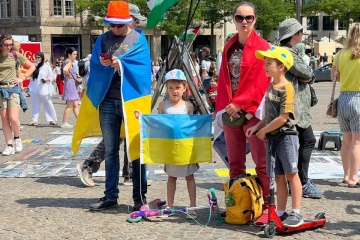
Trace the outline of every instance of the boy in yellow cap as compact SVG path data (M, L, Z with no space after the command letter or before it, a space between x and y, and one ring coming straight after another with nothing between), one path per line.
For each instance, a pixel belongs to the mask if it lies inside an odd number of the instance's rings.
M296 131L295 125L298 119L298 113L294 89L292 84L285 78L285 74L293 65L293 57L289 50L282 47L272 47L266 51L256 51L256 57L264 61L264 66L267 76L273 78L273 82L269 84L265 97L265 118L256 125L248 129L246 133L248 138L257 131L256 136L263 140L266 140L266 135L271 136L275 136L285 131ZM296 227L302 224L303 220L300 214L300 207L302 195L302 186L298 174L297 164L298 156L298 139L297 135L286 135L280 139L268 138L268 146L273 144L277 141L275 164L275 180L277 187L277 213L285 226L290 227ZM291 185L292 210L290 214L286 214L286 206L288 194L288 189L287 180ZM267 171L270 176L270 167L271 157L269 153L267 155ZM256 223L262 222L263 226L267 223L267 219L261 220Z

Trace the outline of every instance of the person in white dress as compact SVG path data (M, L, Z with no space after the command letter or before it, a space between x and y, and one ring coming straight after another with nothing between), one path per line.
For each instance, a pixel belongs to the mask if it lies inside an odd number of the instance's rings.
M53 84L54 80L55 80L53 72L51 68L48 64L44 64L44 55L41 51L35 54L35 58L37 62L37 65L30 82L28 87L30 94L30 98L32 105L32 121L27 125L32 126L37 126L39 117L41 103L43 105L45 114L46 120L51 125L57 125L57 119L56 112L51 99L51 96L55 94L55 90Z

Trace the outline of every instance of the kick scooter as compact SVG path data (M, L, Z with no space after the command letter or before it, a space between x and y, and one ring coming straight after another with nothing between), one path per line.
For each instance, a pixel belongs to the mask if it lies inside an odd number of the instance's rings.
M185 207L177 209L161 209L166 203L166 201L161 201L160 199L156 199L147 204L143 205L140 209L141 210L130 213L127 219L130 223L138 222L142 219L150 220L147 218L151 217L164 215L168 215L176 213L181 213L188 214L189 210L210 209L210 214L209 219L207 224L201 226L206 226L210 221L211 213L216 211L217 218L219 222L223 222L217 202L217 199L215 193L215 188L209 189L210 194L207 194L209 202L209 206L189 207Z
M271 155L270 174L270 195L268 198L268 224L264 228L264 232L267 238L271 238L277 233L287 233L321 227L325 225L326 221L324 212L320 212L316 215L314 219L310 220L305 220L304 223L297 227L285 227L276 212L275 201L275 172L274 167L275 169L276 148L279 140L280 140L286 135L295 135L299 134L295 131L286 131L275 136L267 134L266 138L271 139L269 142L270 146L269 147L269 151Z

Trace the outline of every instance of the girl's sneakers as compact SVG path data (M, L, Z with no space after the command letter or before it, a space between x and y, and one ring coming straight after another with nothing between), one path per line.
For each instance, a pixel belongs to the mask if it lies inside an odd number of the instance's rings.
M12 147L11 146L7 146L3 152L2 153L3 156L7 156L15 154L15 149Z

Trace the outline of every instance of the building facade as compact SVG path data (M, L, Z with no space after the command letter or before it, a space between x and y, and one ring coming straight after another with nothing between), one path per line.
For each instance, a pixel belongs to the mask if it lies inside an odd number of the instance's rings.
M42 50L47 58L54 62L64 55L66 48L73 47L79 51L79 57L83 57L90 53L93 45L100 34L108 30L107 28L95 21L96 17L89 15L86 11L82 13L75 13L75 6L73 0L0 0L0 32L15 35L26 35L31 42L42 42ZM304 40L311 38L311 40L321 39L321 37L329 37L333 39L337 39L347 34L341 22L323 14L318 14L310 17L302 17L302 23L305 28ZM193 43L190 49L200 55L200 49L205 46L210 46L211 40L216 44L213 50L221 49L224 45L226 37L229 33L236 32L235 25L231 22L225 22L222 28L215 28L213 39L211 39L210 29L204 28ZM145 30L145 23L139 26L144 32L147 37L153 60L158 56L164 57L167 54L171 41L165 33L157 29ZM268 41L273 41L279 34L275 31Z
M66 48L73 47L79 51L79 57L83 57L90 53L93 45L100 34L108 30L104 25L98 25L94 16L88 14L86 11L82 13L75 13L75 6L73 0L0 0L0 32L15 35L23 35L28 36L29 41L42 43L42 50L47 58L55 62L61 57L65 55ZM139 26L144 32L147 37L153 59L157 57L166 55L168 47L170 46L171 42L163 32L157 29L145 30L145 23ZM199 49L201 45L209 45L208 36L211 30L205 29L200 38L204 40L204 44L196 44L200 46L194 48ZM214 34L221 35L220 30L216 29Z

